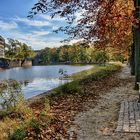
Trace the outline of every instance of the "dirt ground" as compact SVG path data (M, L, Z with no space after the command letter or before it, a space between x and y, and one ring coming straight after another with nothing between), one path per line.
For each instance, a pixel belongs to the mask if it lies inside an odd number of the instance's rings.
M129 69L127 66L124 66L121 71L121 72L115 75L117 79L121 82L118 87L114 87L101 96L96 106L94 102L86 102L85 105L87 107L86 111L82 112L80 112L74 117L74 121L72 123L68 132L70 136L70 140L140 140L140 134L136 133L116 133L115 130L117 126L117 124L119 112L121 101L127 100L128 101L133 101L138 99L138 91L133 90L134 86L134 77L130 76Z

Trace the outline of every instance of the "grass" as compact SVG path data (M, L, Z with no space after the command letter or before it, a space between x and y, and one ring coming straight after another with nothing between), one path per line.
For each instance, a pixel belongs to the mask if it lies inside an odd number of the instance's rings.
M121 67L121 65L119 64L108 64L104 66L100 66L96 65L92 68L88 70L83 71L72 75L68 77L71 79L73 79L73 81L69 83L67 83L55 89L52 93L53 94L48 95L49 97L56 96L61 96L77 94L81 94L83 93L81 86L83 86L83 84L94 80L99 80L106 77L111 75L114 72L120 69Z
M109 73L115 70L116 71L119 67L120 69L120 65L118 64L108 64L104 66L94 65L93 68L92 68L88 70L83 71L72 75L71 78L76 79L76 80L79 79L84 79L90 77L88 76L92 76L93 77L98 75L98 73L104 73L105 70L107 74L107 71ZM99 75L98 77L100 77Z
M9 140L22 140L26 138L30 138L39 139L38 136L39 138L42 134L43 129L47 128L51 120L50 116L48 116L50 109L50 107L48 99L45 99L44 103L43 103L44 108L40 109L41 110L36 110L29 107L23 102L20 102L16 105L14 110L10 112L5 110L0 112L1 117L0 122L0 140L2 139Z

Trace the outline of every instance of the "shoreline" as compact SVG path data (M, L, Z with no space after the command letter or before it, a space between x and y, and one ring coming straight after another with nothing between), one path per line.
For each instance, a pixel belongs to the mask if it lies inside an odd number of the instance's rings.
M54 94L52 93L56 91L54 90L56 90L62 86L68 83L70 83L76 80L75 78L74 78L76 74L78 77L80 73L80 75L86 72L91 71L94 69L97 69L95 67L97 66L91 65L91 67L87 69L74 73L70 74L69 76L65 78L66 77L61 77L63 78L59 80L71 80L71 81L58 86L59 87L56 87L50 90L40 93L37 95L35 95L26 99L25 97L25 101L28 102L30 103L28 104L34 103L32 102L37 101L47 96L47 95ZM9 81L9 82L13 81L13 82L17 80L13 80L9 79L10 80L1 80L2 82L5 81Z
M30 97L26 99L25 97L25 101L28 102L30 103L28 104L32 104L34 102L41 100L41 99L51 95L53 94L54 95L56 90L62 87L67 84L71 84L71 83L76 81L78 80L80 81L85 78L88 78L88 76L96 74L96 72L101 71L99 70L103 70L101 69L107 67L111 64L104 66L102 66L92 65L92 67L88 69L80 71L81 72L74 73L68 76L68 79L71 79L72 77L73 80L67 83L65 83L59 86L47 91L40 93L37 95ZM9 79L10 80L0 80L0 83L2 83L6 81L8 81L10 83L14 82L17 80L13 80ZM113 65L115 65L114 63Z
M75 73L69 76L69 78L73 78L74 79L70 82L64 84L52 89L47 91L34 96L27 99L26 98L26 102L30 102L28 103L31 104L37 101L39 101L44 98L48 96L54 95L54 97L57 93L54 92L58 89L59 89L67 84L72 84L72 82L84 80L85 78L85 80L89 78L90 75L93 75L97 73L102 70L102 68L101 66L93 66L92 68L85 70L84 70L80 72ZM110 64L115 66L119 65L118 66L121 64ZM110 65L107 65L103 67L103 68L108 66ZM79 75L83 75L79 78L77 78L77 77L81 76ZM92 72L92 73L89 72L93 71Z
M75 81L78 80L80 80L90 75L92 73L87 74L87 72L92 71L94 70L95 72L93 73L96 73L96 70L97 72L100 67L101 69L101 66L94 65L90 68L76 73L72 73L74 74L68 76L68 79L72 79L71 78L73 79L71 82L65 83L64 84L52 89L47 91L34 96L27 99L26 98L26 103L27 101L29 105L37 101L39 101L44 98L54 93L55 91L56 90L60 88L66 84L70 84ZM78 77L80 76L78 75L85 75L83 77L77 78Z
M53 94L53 93L56 89L60 87L59 85L59 87L52 89L37 95L29 98L24 100L29 104L29 105L35 102L39 101L44 98L48 96L46 95L50 95Z
M42 138L47 138L52 139L57 137L57 138L61 139L64 137L65 139L68 135L67 131L71 124L74 118L79 112L84 111L86 106L85 107L87 101L91 103L91 99L96 105L96 101L100 98L103 93L108 91L111 88L119 85L119 81L114 82L107 82L112 80L114 81L114 77L115 73L120 71L121 66L119 65L107 65L107 66L96 69L96 71L92 69L87 72L82 73L82 77L78 78L78 79L73 81L70 83L63 85L62 86L48 91L33 97L26 100L25 105L26 105L25 114L28 113L27 108L30 110L31 114L28 115L32 115L32 110L34 115L33 118L36 116L37 121L41 126L40 125L41 130L41 134L44 134ZM23 126L24 126L21 121L21 123L19 122L18 126L21 125L20 131L24 133L27 129L22 127ZM47 114L47 118L45 122L43 118L45 111ZM47 127L46 127L42 129L42 124L44 127L44 122L45 124L47 120ZM28 126L28 124L25 119L25 126ZM38 121L38 116L42 120ZM22 107L18 109L22 110ZM4 122L5 125L8 122ZM31 132L35 132L32 129ZM10 122L13 123L13 120ZM15 133L11 134L14 135ZM98 88L101 87L103 88Z

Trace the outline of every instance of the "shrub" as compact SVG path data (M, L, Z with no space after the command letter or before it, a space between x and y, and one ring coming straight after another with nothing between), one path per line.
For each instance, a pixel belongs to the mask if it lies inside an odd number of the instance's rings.
M14 110L16 112L21 115L22 119L28 121L26 120L30 120L34 115L33 110L26 105L25 101L21 101L21 99L17 104Z
M15 81L10 81L8 82L7 81L3 82L0 86L0 100L1 98L0 103L0 105L2 109L7 110L12 110L16 105L16 104L19 100L23 100L23 95L21 91L21 87L20 83L19 83Z
M8 140L22 140L26 138L27 136L27 134L23 126L19 126L21 127L16 128L11 136L9 133Z
M109 57L107 53L104 51L96 51L93 56L94 61L93 59L93 61L98 64L105 64L108 60L109 62Z
M24 104L18 104L15 111L20 112L18 113L22 114L22 119L18 126L19 127L17 127L12 131L10 131L8 138L10 140L16 140L31 139L29 138L34 139L40 139L40 137L42 134L43 129L45 129L49 126L48 125L51 121L49 117L48 118L48 114L50 110L49 100L45 98L44 109L40 111L39 109L39 111L35 110L35 112L34 112Z
M33 131L36 136L39 134L40 134L40 129L41 125L39 121L37 119L33 118L28 122L30 123L26 126L31 129L32 133Z
M70 83L67 83L56 89L56 91L55 95L63 95L67 94L80 93L81 92L79 82L78 81L74 81Z
M122 54L115 54L112 56L112 60L115 61L119 61L123 63L125 61L126 61L125 55L124 57Z
M7 140L8 139L8 135L9 135L14 131L12 130L18 126L18 125L17 121L13 119L11 119L8 117L4 117L2 121L0 121L0 140Z

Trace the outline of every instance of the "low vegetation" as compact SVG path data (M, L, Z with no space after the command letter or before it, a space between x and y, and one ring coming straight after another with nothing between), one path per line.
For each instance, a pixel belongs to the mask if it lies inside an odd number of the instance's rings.
M56 89L55 90L53 94L50 94L50 96L54 95L55 96L62 96L66 95L71 94L71 95L77 93L75 94L79 93L77 94L83 93L82 89L84 88L80 87L84 85L82 84L88 82L92 81L96 81L100 79L104 78L108 76L122 67L121 66L119 63L115 65L113 64L109 64L105 66L100 66L96 65L91 69L87 70L74 74L68 78L71 78L75 80L69 83L67 83L61 86Z
M45 99L44 103L43 104L43 109L41 110L37 110L29 107L26 103L21 92L21 90L20 83L19 83L15 81L6 81L1 84L0 99L1 97L0 104L0 126L1 126L0 130L1 136L0 134L0 139L3 140L7 139L10 140L14 140L33 139L40 139L41 135L42 135L41 131L44 129L46 129L49 123L50 119L50 117L48 116L50 108L48 99Z

